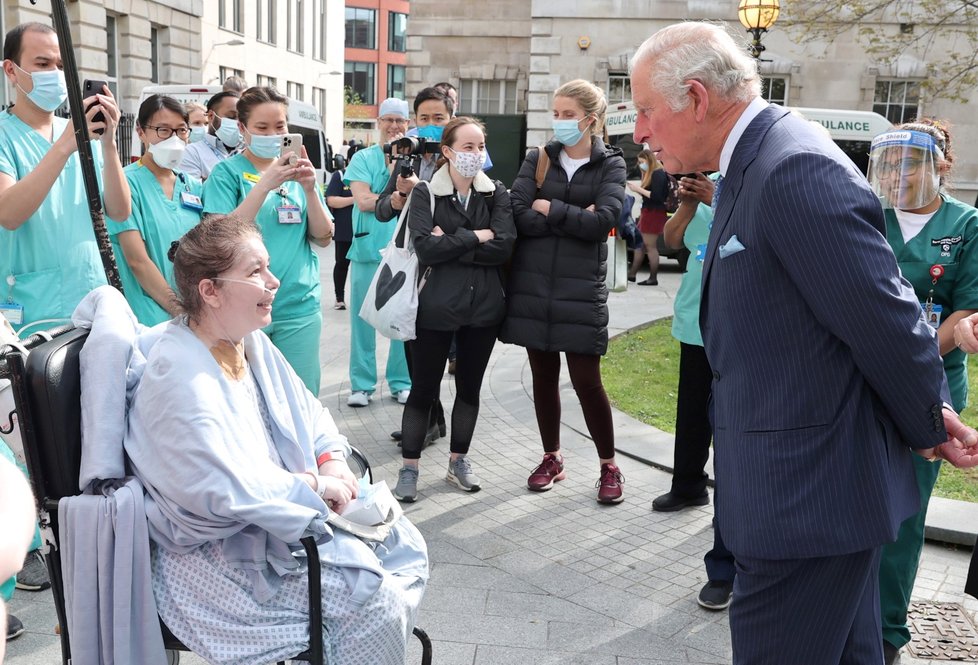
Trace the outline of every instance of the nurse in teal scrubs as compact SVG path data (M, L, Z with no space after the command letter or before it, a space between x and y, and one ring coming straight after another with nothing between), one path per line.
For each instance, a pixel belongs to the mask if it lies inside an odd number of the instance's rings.
M69 318L77 304L91 289L107 283L94 235L71 121L55 116L53 112L64 103L67 93L57 35L48 25L29 22L10 29L4 40L3 72L12 90L16 90L16 104L0 113L0 301L0 310L22 337ZM122 221L130 216L130 192L117 151L115 138L120 112L108 88L84 100L89 133L96 173L107 219ZM93 121L99 113L105 120Z
M132 214L125 223L108 225L116 253L125 296L140 323L151 327L181 313L174 294L175 285L172 264L166 256L171 244L199 222L203 208L201 200L202 186L201 181L174 170L181 161L189 134L189 121L183 106L175 99L161 95L152 95L141 104L137 118L137 134L147 149L142 158L124 169L132 194Z
M270 270L282 281L273 303L272 322L265 331L309 389L318 396L320 385L319 349L322 321L319 261L309 242L325 246L333 236L333 225L325 207L313 167L304 152L295 164L287 156L281 157L281 136L287 133L287 99L271 87L253 87L243 93L237 104L238 120L246 147L244 151L221 162L213 169L204 187L204 213L231 214L257 222L270 256Z
M925 319L935 328L954 408L959 412L968 404L966 354L954 345L954 327L957 322L978 310L978 210L949 196L942 189L954 161L950 133L942 123L927 119L905 124L874 139L871 149L869 179L884 203L887 239L894 252L903 276L910 282L921 304ZM880 586L884 647L887 663L893 663L900 648L911 640L905 620L924 538L924 526L927 506L940 469L940 462L933 463L914 455L914 465L921 498L921 512L903 522L896 542L883 547L880 574Z

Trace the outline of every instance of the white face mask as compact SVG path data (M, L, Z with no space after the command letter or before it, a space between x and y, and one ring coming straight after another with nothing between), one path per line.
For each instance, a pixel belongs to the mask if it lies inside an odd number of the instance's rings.
M149 146L149 150L154 162L160 167L173 170L181 163L187 144L174 133L170 138L155 144Z
M455 159L451 163L460 176L467 178L473 178L482 170L485 160L486 151L468 152L460 152L450 148L455 155Z

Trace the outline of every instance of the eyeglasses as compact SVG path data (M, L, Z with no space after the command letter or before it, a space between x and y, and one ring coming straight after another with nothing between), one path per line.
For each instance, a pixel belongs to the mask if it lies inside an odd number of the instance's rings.
M900 175L911 176L916 175L924 160L917 158L908 157L895 162L880 161L874 166L881 176Z
M378 121L382 124L408 124L409 120L405 118L379 118Z
M167 127L155 126L145 126L144 129L147 130L151 129L155 131L158 137L165 140L170 138L174 134L181 138L186 139L190 133L190 129L187 127L180 127L175 129Z

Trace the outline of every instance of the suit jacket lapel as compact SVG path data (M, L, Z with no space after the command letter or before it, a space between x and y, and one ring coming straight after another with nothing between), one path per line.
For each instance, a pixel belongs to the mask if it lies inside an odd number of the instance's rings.
M764 136L772 125L790 112L779 106L772 105L765 109L750 123L738 142L722 184L722 194L716 210L713 211L713 221L709 237L702 278L704 293L708 281L712 265L716 257L720 239L736 205L743 185L745 172L756 157Z

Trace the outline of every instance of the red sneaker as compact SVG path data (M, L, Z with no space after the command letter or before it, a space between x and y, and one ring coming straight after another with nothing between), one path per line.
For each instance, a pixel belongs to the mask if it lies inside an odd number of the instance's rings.
M620 503L623 499L622 487L624 483L624 479L618 467L611 464L602 464L601 467L600 477L595 486L598 490L597 501L600 503L613 504Z
M554 482L564 480L566 477L563 466L562 459L551 453L545 454L542 462L532 473L529 477L527 483L528 490L541 492L546 491L552 488Z

